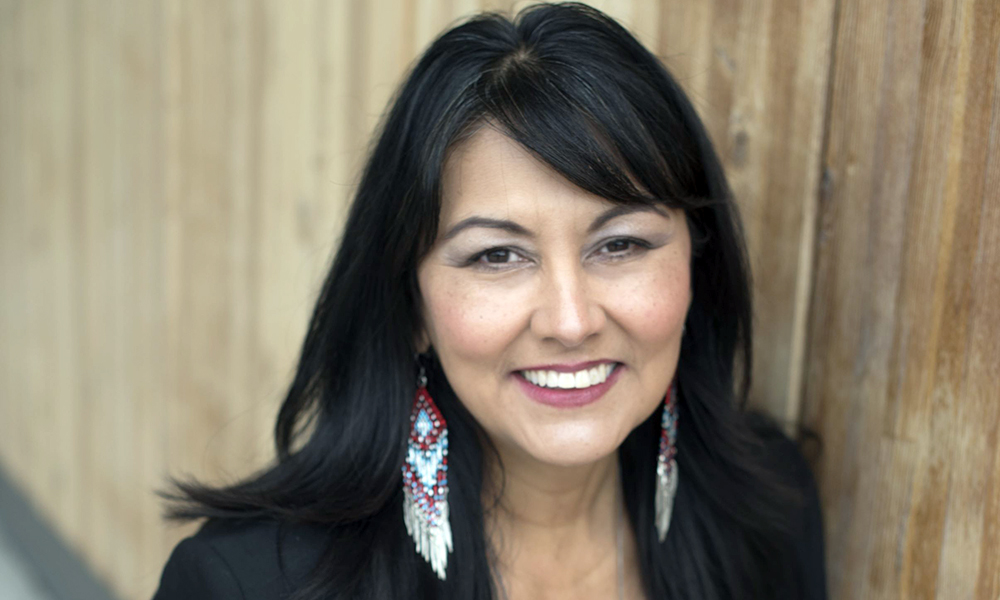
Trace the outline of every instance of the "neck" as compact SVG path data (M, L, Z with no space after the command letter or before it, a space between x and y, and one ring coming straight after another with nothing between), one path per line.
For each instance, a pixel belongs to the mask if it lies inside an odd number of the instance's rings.
M484 486L487 503L492 499L497 506L496 517L517 525L531 528L558 529L607 520L612 513L620 486L617 465L617 458L614 454L590 464L566 467L548 465L516 456L502 455L503 471L495 467L488 469L490 485Z
M487 469L488 476L484 491L487 530L496 555L497 567L508 597L556 598L561 597L617 597L617 539L619 527L620 479L616 453L589 464L566 467L544 464L518 453L499 450L503 471L494 465ZM630 531L624 538L634 545Z

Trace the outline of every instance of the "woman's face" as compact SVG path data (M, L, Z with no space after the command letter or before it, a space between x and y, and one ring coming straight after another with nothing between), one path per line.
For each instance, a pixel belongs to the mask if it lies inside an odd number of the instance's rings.
M518 452L550 465L583 465L610 455L662 402L677 365L683 324L690 304L690 237L682 210L617 205L575 187L512 140L486 126L452 152L443 171L442 206L438 240L418 268L426 339L434 348L451 387L500 450Z

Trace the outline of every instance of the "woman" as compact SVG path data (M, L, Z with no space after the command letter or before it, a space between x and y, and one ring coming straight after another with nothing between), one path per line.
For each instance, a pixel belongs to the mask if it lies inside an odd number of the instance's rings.
M762 419L744 411L751 363L751 306L748 268L738 216L717 157L691 105L661 63L615 22L585 5L529 6L512 22L497 14L482 14L445 33L431 45L402 86L382 126L347 220L343 241L314 310L296 374L276 422L277 464L243 483L221 489L181 483L170 513L175 518L211 517L197 534L178 544L164 570L157 598L673 598L825 598L822 534L815 484L795 445ZM736 361L741 365L740 394L734 393Z

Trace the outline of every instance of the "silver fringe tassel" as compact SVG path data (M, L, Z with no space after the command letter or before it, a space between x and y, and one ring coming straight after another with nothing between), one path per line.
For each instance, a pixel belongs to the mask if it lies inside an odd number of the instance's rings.
M678 486L678 471L676 461L671 458L668 462L662 454L658 460L655 499L655 517L659 540L664 542L671 520L674 500Z
M677 402L678 402L676 380L671 385L666 398L662 415L660 445L658 454L656 474L655 509L655 518L659 541L664 541L668 531L672 516L674 501L678 486L678 467L675 457L677 453L676 443L678 419Z
M452 534L450 526L448 505L446 501L440 503L440 517L434 522L416 503L408 488L404 488L404 522L408 533L414 540L417 552L428 562L441 580L445 580L448 554L453 548Z

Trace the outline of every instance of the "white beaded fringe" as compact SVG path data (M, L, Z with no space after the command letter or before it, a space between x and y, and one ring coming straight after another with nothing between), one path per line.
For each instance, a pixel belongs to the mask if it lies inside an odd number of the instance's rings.
M445 580L448 554L453 548L452 534L450 526L447 501L440 503L440 516L435 524L414 501L409 491L405 489L404 498L404 521L407 531L415 543L417 552L428 562L441 580Z
M669 463L660 459L657 466L657 479L655 497L656 524L659 538L661 542L665 539L671 520L674 500L678 486L678 470L676 461L672 459Z

